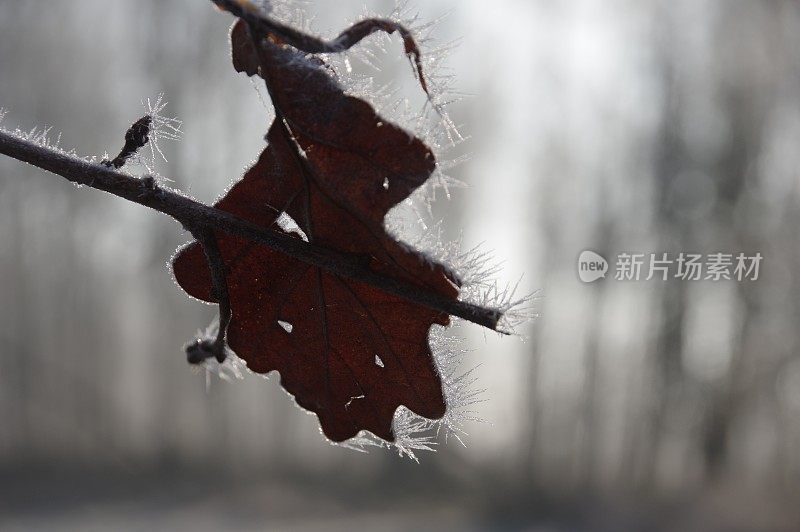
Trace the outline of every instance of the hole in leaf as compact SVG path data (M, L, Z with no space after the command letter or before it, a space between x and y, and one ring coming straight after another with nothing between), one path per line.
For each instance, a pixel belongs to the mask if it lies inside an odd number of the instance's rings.
M375 357L375 364L380 367L382 368L384 367L384 363L381 358L377 355Z
M291 334L293 329L293 325L291 323L284 321L278 320L278 323L286 332Z
M285 212L282 212L276 220L275 224L276 223L280 228L289 233L294 233L301 237L301 239L307 242L309 241L307 236L305 232L299 226L294 219Z
M388 190L389 188L389 179L385 177L382 185L385 190Z

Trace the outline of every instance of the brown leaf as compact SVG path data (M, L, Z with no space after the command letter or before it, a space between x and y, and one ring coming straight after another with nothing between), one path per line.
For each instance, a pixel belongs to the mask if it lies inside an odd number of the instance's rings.
M368 103L344 93L331 72L318 57L306 55L274 39L264 38L256 48L245 24L239 20L231 32L234 66L239 71L264 77L278 115L268 132L267 146L256 163L216 206L230 213L276 231L282 231L274 222L283 211L294 219L312 243L359 256L374 270L422 286L454 300L458 295L457 284L445 268L394 240L385 230L382 222L389 209L402 201L427 180L436 166L434 156L423 142L380 117ZM355 281L344 279L243 239L219 233L217 237L225 264L233 317L228 333L228 345L257 373L281 372L281 383L301 406L316 413L326 436L335 441L347 440L363 429L391 442L391 424L395 410L402 405L425 418L440 418L446 409L441 384L427 340L432 324L447 325L450 317ZM205 301L215 301L210 277L200 245L194 243L181 250L172 263L177 282L191 295Z

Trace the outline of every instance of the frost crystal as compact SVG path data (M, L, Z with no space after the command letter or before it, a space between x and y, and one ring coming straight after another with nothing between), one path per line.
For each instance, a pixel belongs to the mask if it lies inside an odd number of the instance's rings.
M536 309L536 303L540 297L538 291L522 296L516 296L521 279L514 285L508 284L502 288L496 283L490 285L476 296L472 301L486 307L496 309L503 315L497 327L498 332L505 334L517 334L519 327L538 317Z
M63 155L77 159L83 162L92 163L96 163L99 159L93 156L89 157L79 157L74 149L66 150L61 147L61 133L57 134L55 139L51 138L52 127L48 126L43 128L35 127L27 131L17 128L10 130L0 125L0 130L17 138L57 152ZM7 110L0 108L0 123L7 115Z
M149 143L151 155L150 163L154 165L156 158L156 152L166 163L167 160L159 145L159 140L165 139L170 140L179 140L182 136L182 121L173 117L167 117L162 114L168 103L163 100L164 94L160 93L154 101L149 98L142 104L151 120Z
M393 425L393 429L395 437L394 448L398 451L399 455L407 457L418 462L415 452L424 451L435 451L436 442L434 440L434 436L430 435L431 421L416 415L404 407L400 407L395 414Z

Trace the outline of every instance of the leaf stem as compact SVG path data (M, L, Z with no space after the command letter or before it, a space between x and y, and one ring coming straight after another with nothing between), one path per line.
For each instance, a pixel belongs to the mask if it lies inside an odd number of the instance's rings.
M196 228L190 228L190 231L202 248L208 264L211 275L212 285L214 289L214 295L217 301L219 310L219 324L216 338L211 346L211 352L220 364L226 359L226 333L232 317L232 311L229 294L226 271L224 260L219 248L217 237L209 226L204 225Z

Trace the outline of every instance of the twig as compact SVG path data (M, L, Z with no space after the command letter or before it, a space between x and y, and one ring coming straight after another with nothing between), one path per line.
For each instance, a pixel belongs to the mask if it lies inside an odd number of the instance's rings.
M174 218L186 227L211 229L246 238L338 276L361 282L425 307L495 330L503 314L501 310L488 308L462 301L453 301L422 287L383 275L366 267L356 258L329 248L305 242L299 239L267 229L187 197L177 191L159 185L151 178L140 179L101 165L92 163L0 130L0 153L51 172L76 183L100 190L153 209Z
M393 33L397 32L403 40L404 50L414 67L420 83L425 93L431 97L423 71L421 53L410 31L402 25L391 20L375 18L366 19L358 22L343 31L335 38L329 41L302 32L296 29L262 15L249 0L211 0L219 7L244 20L257 35L272 35L303 52L310 53L339 53L348 50L368 36L377 32Z
M226 360L226 333L232 317L232 312L228 288L226 270L223 258L219 248L217 239L212 229L207 226L196 227L189 230L202 247L210 270L214 293L219 309L219 323L216 337L212 339L202 338L186 347L188 361L193 364L198 364L213 356L220 364Z

